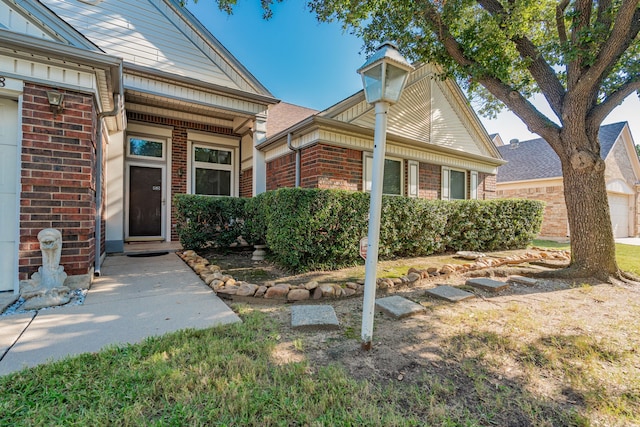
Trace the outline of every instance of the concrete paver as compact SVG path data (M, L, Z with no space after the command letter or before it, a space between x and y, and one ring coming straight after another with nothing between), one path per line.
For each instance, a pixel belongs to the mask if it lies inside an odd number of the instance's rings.
M122 256L108 257L101 268L102 276L96 279L89 290L83 305L54 308L37 312L30 324L0 362L0 375L68 356L97 351L108 345L140 342L147 337L190 328L203 328L240 321L239 317L207 287L176 254L168 254L160 257L142 258L133 258ZM0 317L0 332L10 331L13 323L16 331L20 322L12 319L20 315Z
M491 292L498 292L503 290L509 287L509 284L507 283L485 278L474 278L466 280L465 284L469 286L479 289Z
M438 298L443 299L450 302L457 302L473 298L475 298L474 294L461 289L446 285L441 285L434 288L426 290L425 293L431 296Z
M339 323L334 308L329 305L295 305L291 307L291 325L293 329L309 331L324 330L334 330L339 328Z
M537 283L537 279L521 276L509 276L508 281L509 282L521 284L528 286L535 286Z
M421 305L400 296L395 295L393 296L377 299L376 298L375 305L377 309L394 318L399 319L424 312L427 309Z

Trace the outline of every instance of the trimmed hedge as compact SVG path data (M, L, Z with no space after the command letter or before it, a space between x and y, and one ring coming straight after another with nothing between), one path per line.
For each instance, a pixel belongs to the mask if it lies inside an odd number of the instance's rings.
M183 247L187 249L201 249L210 246L225 246L241 235L251 243L266 243L275 261L294 272L318 269L334 269L363 263L358 254L360 238L367 236L369 197L368 193L333 190L283 188L261 194L251 199L215 198L204 196L178 195L175 200L178 213L178 230ZM379 256L382 260L397 257L422 256L449 251L468 250L487 251L525 247L538 233L541 225L544 203L536 201L512 199L485 201L441 201L392 196L383 196Z

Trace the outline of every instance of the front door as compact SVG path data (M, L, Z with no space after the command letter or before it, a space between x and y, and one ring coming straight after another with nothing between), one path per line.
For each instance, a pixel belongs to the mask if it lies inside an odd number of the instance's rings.
M159 167L129 165L129 218L128 222L129 226L129 231L128 236L131 238L162 238L163 220L163 168Z

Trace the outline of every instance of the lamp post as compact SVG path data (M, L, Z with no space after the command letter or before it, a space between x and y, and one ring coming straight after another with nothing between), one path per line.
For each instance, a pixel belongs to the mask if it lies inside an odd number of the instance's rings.
M376 278L376 270L378 259L379 239L384 166L386 146L387 116L389 106L397 102L407 80L408 75L413 68L400 54L392 43L384 42L378 49L357 71L362 77L365 95L367 102L375 105L375 120L372 183L370 197L367 251L365 266L365 285L363 305L362 330L361 334L362 342L362 349L370 351L372 342L375 304Z

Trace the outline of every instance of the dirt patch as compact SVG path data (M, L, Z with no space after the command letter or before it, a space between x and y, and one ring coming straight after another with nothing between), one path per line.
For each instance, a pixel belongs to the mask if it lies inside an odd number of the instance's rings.
M377 386L393 385L409 393L423 393L451 408L461 407L472 413L481 407L490 414L473 414L491 425L640 425L640 285L541 279L533 286L512 284L507 290L494 294L464 287L466 276L454 275L442 280L422 280L410 288L390 289L386 293L400 295L426 307L426 313L396 321L378 312L375 316L374 343L372 351L363 351L360 347L362 296L322 301L333 306L340 322L340 330L304 333L290 329L290 309L288 304L277 303L252 305L247 309L263 311L276 320L281 330L280 344L273 356L276 363L290 363L306 360L314 371L330 364L340 364L353 378L367 380ZM268 263L252 263L249 252L207 256L225 271L244 280L257 279L249 270L257 269L264 280L298 283L310 280L342 282L364 278L364 266L332 272L315 272L294 276ZM447 256L402 260L379 263L382 273L395 277L406 273L409 267L422 268L460 261ZM475 299L457 303L450 303L427 296L425 290L440 284L459 286L476 294ZM485 270L474 274L494 277L499 280L511 274L530 274L544 267L527 265Z

